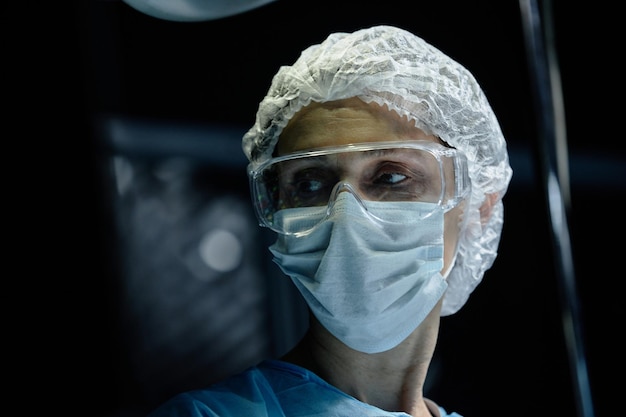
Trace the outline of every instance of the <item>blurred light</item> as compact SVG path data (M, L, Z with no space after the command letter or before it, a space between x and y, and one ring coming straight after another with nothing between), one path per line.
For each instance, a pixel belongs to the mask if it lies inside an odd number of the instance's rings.
M206 234L200 242L199 247L200 255L204 262L211 268L219 272L227 272L236 269L241 263L243 252L242 244L237 236L228 230L220 229L215 229Z
M137 10L150 16L166 20L185 22L213 20L242 13L269 3L276 0L124 0L124 2Z
M120 196L124 194L132 188L134 175L133 168L126 158L120 157L114 157L112 160L113 164L113 168L115 179L115 184L117 190Z

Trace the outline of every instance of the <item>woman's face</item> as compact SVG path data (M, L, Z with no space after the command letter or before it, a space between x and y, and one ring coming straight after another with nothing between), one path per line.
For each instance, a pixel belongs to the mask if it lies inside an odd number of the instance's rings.
M436 136L427 134L393 111L375 104L368 104L357 98L353 98L325 103L313 103L300 111L292 118L281 134L277 147L278 156L321 147L370 142L405 141L410 140L431 141L437 143L442 143ZM458 207L445 214L444 237L444 272L453 260L457 245L462 209Z

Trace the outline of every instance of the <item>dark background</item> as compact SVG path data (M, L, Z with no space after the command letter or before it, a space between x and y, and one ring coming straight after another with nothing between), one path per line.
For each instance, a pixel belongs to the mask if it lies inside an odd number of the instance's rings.
M5 200L11 277L7 280L8 344L19 360L11 381L26 409L36 404L71 414L94 416L139 416L176 391L203 384L264 355L274 355L283 348L270 340L279 334L276 323L299 321L264 312L258 327L270 336L248 335L261 339L258 351L237 364L238 350L206 362L207 354L174 356L175 350L152 350L136 343L162 331L161 326L141 334L142 316L133 316L135 305L159 283L145 279L141 288L127 284L135 277L168 272L162 265L153 265L159 256L138 242L144 231L162 227L141 216L143 202L159 199L172 190L163 184L129 203L116 198L114 180L109 168L114 156L125 157L137 171L153 173L172 153L194 161L185 178L192 186L181 196L197 210L226 194L234 199L238 211L248 195L238 134L252 125L256 108L279 65L292 63L304 47L321 41L330 31L349 31L374 24L395 24L420 35L469 68L481 84L499 118L510 147L514 177L505 200L505 225L498 259L460 313L444 319L428 395L447 409L468 417L535 414L576 416L576 402L561 319L560 280L555 265L537 146L540 132L525 49L519 2L504 1L378 2L320 1L313 3L280 0L235 16L194 23L165 21L143 14L120 1L84 1L30 5L14 3L2 6L3 72L5 107ZM622 300L623 207L625 190L624 147L617 112L621 79L615 10L603 4L554 4L554 30L565 103L571 182L569 224L584 345L596 416L615 415L621 404L615 370L622 366L624 304ZM204 306L184 333L173 332L168 343L184 345L203 328L203 321L216 322L225 306L189 296L180 304ZM115 122L127 127L139 121L138 131L171 131L171 142L118 142L110 124ZM246 240L254 266L263 275L266 241L251 222ZM169 320L183 324L189 314L157 303L152 308L170 313ZM183 138L217 130L228 132L201 144ZM198 351L215 349L215 339L196 341ZM153 373L145 371L164 363L171 364ZM274 302L270 290L260 305Z

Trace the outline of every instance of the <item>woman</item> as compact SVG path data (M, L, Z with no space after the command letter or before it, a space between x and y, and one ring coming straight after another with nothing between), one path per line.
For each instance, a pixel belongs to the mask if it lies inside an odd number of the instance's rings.
M458 312L495 259L503 220L502 199L512 175L505 143L498 122L476 80L466 69L415 35L393 26L377 26L350 33L332 33L323 43L307 48L293 65L280 68L259 108L255 124L243 137L243 149L250 161L249 172L254 204L261 225L276 231L278 240L269 248L277 264L299 289L311 310L309 331L296 347L279 360L271 359L205 389L180 394L153 412L150 416L456 416L423 395L424 385L437 340L440 317Z

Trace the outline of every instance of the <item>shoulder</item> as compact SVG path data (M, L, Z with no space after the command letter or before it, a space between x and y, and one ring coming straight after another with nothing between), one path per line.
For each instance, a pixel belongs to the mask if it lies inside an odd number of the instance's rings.
M274 361L265 361L260 364L249 368L244 371L204 388L180 393L164 403L151 412L147 417L223 417L248 415L253 416L281 416L285 415L280 410L280 391L291 385L288 379L296 379L300 377L296 371L282 366Z
M313 373L303 368L281 361L267 360L242 372L207 387L182 393L172 398L150 413L147 417L239 417L244 416L267 417L305 416L335 415L353 415L374 417L406 415L404 413L388 412L359 401L330 385ZM462 417L455 413L448 414L443 408L435 405L439 411L440 417Z
M439 417L462 417L461 415L455 412L448 413L445 409L433 401L425 397L425 401L428 407L431 412L431 414L436 415Z

